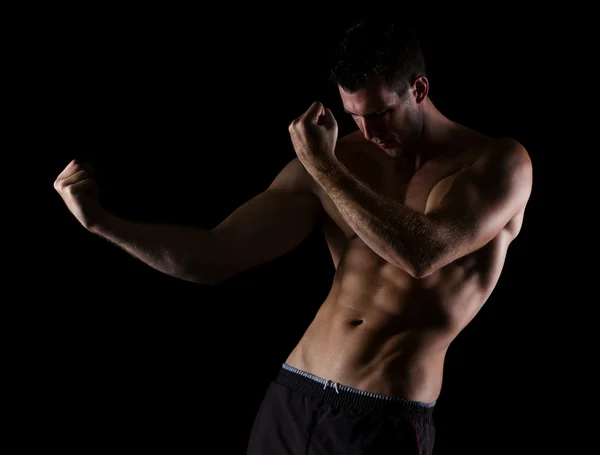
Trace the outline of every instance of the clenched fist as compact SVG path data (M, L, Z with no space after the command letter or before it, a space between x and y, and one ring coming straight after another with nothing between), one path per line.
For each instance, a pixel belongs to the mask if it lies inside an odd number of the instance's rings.
M320 102L315 101L304 114L293 121L288 128L292 141L293 146L299 159L308 171L315 166L320 166L335 159L334 151L337 139L338 131L338 124L329 108L325 108Z
M91 168L74 159L66 167L58 176L54 183L54 187L60 195L71 212L86 229L90 229L93 224L97 222L103 212L99 203L98 192L96 182L91 173Z

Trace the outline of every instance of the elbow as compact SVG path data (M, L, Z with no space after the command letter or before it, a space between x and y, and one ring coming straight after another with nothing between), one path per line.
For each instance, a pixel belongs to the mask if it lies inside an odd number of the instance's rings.
M412 277L419 279L426 278L439 270L457 258L457 250L447 243L445 244L439 244L434 247L425 250L421 250L420 254L415 255L415 259L412 264Z
M227 282L231 277L230 275L220 274L214 274L210 275L206 275L202 277L204 278L198 282L202 284L214 287L219 286Z
M195 282L206 286L215 287L219 286L227 282L232 276L227 274L211 273L200 274L195 276Z
M173 270L169 275L182 280L205 286L218 286L228 281L232 275L225 273L214 268L209 269L194 267L181 267L176 270Z
M392 263L397 267L403 270L407 273L413 278L418 279L423 278L433 273L433 268L429 266L429 264L425 263L420 260L412 260L408 261L406 260L398 259Z
M441 268L445 264L444 260L445 254L439 249L435 250L431 249L432 250L421 250L410 255L409 259L404 261L402 268L412 277L416 279L420 279L428 277Z
M428 277L436 272L454 260L461 256L461 250L464 250L456 234L456 230L453 232L446 230L439 230L436 232L430 232L429 235L422 236L420 240L416 240L410 244L411 248L406 249L409 257L410 269L409 273L416 279L420 279Z
M226 283L237 275L238 275L239 271L235 269L228 267L214 267L214 266L207 269L203 269L200 273L195 274L197 283L209 286L214 286L214 287L222 285Z
M471 244L469 248L461 247L455 244L444 243L446 244L439 244L435 247L426 250L424 249L413 255L408 272L413 277L417 279L426 278L467 253L477 248Z
M395 260L388 261L399 269L403 270L413 278L417 279L424 278L430 275L436 270L432 267L430 262L424 261L419 258L414 258L410 260L405 259L400 256L396 255Z
M436 267L429 262L420 262L412 264L410 269L408 272L413 278L418 279L426 278L435 272L439 267Z
M408 245L403 245L402 256L397 248L395 256L404 258L405 265L404 269L414 278L418 279L425 278L436 272L455 260L477 249L486 243L481 239L488 239L492 237L483 237L478 230L472 229L466 230L458 235L456 230L453 232L445 232L444 235L435 235L433 234L421 237L420 241L416 239Z

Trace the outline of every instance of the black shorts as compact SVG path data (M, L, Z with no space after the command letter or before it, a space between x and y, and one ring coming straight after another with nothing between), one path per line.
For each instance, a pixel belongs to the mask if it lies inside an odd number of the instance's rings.
M250 434L247 455L392 455L432 455L435 435L433 417L434 403L411 401L363 391L334 383L307 373L284 364L274 381L270 383L255 419Z

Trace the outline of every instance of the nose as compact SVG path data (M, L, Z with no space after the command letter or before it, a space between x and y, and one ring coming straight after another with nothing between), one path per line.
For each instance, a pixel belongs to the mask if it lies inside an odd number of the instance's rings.
M361 120L361 129L366 140L370 141L374 138L377 137L379 132L377 128L373 119L368 119L363 117Z

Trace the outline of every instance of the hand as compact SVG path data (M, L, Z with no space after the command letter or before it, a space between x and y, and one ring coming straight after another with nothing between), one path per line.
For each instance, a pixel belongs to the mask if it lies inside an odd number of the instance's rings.
M93 224L97 222L103 212L99 202L97 185L95 180L91 174L92 170L90 166L85 166L76 160L72 160L58 176L54 183L54 188L61 196L71 212L86 229L90 229Z
M293 145L299 159L303 163L305 167L324 166L327 162L335 159L334 153L338 132L338 125L330 109L324 107L320 102L315 101L303 115L293 121L290 125L288 129L290 133Z

